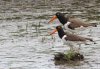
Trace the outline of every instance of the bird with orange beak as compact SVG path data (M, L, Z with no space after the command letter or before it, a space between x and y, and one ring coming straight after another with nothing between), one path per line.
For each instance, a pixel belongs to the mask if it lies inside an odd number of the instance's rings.
M74 30L75 28L82 27L86 27L91 26L96 27L98 25L95 23L86 23L82 21L78 20L80 19L66 17L65 16L66 13L63 13L57 12L51 19L48 23L52 23L54 20L58 18L58 20L59 20L61 24L64 24L62 25L66 28L65 29L69 30L68 29Z
M68 44L70 46L70 50L73 50L73 46L72 42L76 43L80 43L81 44L81 43L85 43L87 40L90 41L95 42L90 38L84 37L73 34L70 34L66 32L66 34L64 31L62 27L61 26L57 26L56 29L51 32L50 35L55 34L53 33L58 32L59 37L64 41L64 43ZM79 45L79 46L80 46L80 45Z

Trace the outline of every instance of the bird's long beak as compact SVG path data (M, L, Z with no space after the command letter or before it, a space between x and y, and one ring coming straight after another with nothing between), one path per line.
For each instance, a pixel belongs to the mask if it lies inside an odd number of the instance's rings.
M57 33L57 29L55 29L49 34L51 35L55 33L56 31Z
M57 17L55 14L48 23L50 23L54 21Z

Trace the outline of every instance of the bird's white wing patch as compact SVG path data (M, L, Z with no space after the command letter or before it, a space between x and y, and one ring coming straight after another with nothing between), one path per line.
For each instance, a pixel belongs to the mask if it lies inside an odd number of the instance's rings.
M68 28L68 25L72 24L70 23L72 22L67 22L64 26L64 27L67 31L67 32L71 33L75 33L75 31L71 30L73 29Z
M65 35L61 38L64 39L65 39L66 36L67 38L67 35Z
M62 41L64 42L65 45L67 41L66 42L65 37L67 37L67 35L65 35L62 37Z
M65 29L68 29L68 25L72 22L68 22L64 25Z

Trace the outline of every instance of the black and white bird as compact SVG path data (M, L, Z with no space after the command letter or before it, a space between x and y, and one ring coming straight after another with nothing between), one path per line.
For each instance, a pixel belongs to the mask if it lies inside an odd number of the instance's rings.
M54 20L58 18L58 20L59 20L62 25L63 23L63 25L66 30L70 29L70 31L74 30L75 28L84 27L89 27L90 26L97 27L97 24L95 23L86 23L76 18L72 17L65 17L65 13L63 13L57 12L51 19L48 23L52 23Z
M85 43L88 39L88 41L95 42L90 38L84 37L73 34L67 33L66 31L66 34L61 26L57 26L55 30L54 30L50 33L51 35L55 33L57 30L58 32L58 34L60 38L65 42L63 43L67 43L70 47L70 50L73 50L73 46L72 42L76 42L75 43L79 42L80 44L80 42ZM69 44L69 42L70 42L70 43Z

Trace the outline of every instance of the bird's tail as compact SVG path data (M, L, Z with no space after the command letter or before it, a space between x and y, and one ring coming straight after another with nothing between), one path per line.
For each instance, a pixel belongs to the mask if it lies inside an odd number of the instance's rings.
M92 42L94 42L92 38L86 38L86 40L88 40Z
M88 40L94 43L95 44L97 44L94 40L90 38L86 38L86 40Z
M97 23L92 23L90 24L94 27L97 27Z

